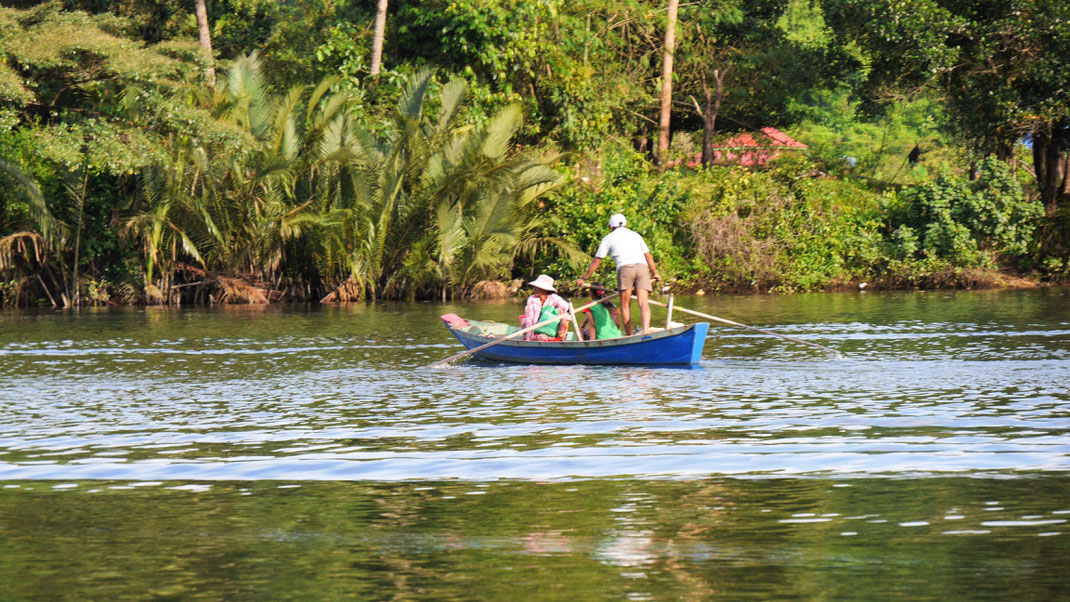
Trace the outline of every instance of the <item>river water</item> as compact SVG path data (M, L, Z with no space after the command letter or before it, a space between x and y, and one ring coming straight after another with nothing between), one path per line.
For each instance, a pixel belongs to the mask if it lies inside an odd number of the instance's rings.
M1070 588L1070 288L1024 291L928 292L677 298L681 305L839 349L847 358L744 330L714 326L697 369L513 366L464 361L444 370L420 367L461 350L437 318L445 312L481 319L516 320L519 303L321 307L134 308L0 313L0 582L14 598L178 597L183 598L666 598L1059 598Z

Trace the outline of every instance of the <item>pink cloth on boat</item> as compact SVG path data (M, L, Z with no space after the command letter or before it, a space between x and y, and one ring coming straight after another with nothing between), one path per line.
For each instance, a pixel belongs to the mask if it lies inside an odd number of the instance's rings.
M447 314L440 316L448 325L454 328L465 328L469 326L470 322L455 314Z

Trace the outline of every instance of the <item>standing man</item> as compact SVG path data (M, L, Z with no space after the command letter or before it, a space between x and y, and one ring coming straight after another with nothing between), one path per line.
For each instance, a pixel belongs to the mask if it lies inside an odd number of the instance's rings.
M652 289L651 271L655 280L661 280L653 259L646 244L641 235L625 227L627 222L624 215L618 213L611 216L609 223L610 233L603 238L596 252L595 257L583 276L576 281L581 286L589 276L595 272L608 253L616 264L618 288L621 292L621 312L626 336L632 334L630 318L630 305L632 290L636 289L641 315L642 333L649 332L651 313L647 298Z

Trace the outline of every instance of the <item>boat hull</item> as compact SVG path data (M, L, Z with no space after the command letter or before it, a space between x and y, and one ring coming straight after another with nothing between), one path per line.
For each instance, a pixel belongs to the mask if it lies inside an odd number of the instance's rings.
M604 340L588 341L543 342L516 340L508 340L475 353L480 358L496 361L527 364L637 365L650 366L672 365L679 366L699 364L709 324L697 323L652 333ZM447 324L448 329L468 350L496 340L497 338L473 334Z

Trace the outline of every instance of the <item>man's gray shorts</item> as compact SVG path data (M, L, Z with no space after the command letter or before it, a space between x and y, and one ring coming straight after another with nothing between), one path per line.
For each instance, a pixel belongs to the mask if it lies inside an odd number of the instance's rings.
M618 290L631 289L644 289L648 291L652 291L652 283L647 264L628 264L620 267L617 272L618 280Z

